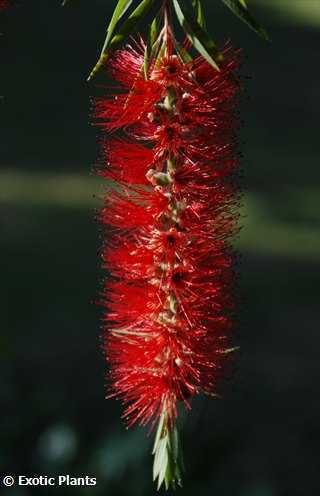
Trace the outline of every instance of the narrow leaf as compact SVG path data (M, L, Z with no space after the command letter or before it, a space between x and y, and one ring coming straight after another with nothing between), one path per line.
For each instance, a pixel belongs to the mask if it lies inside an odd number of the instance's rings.
M171 485L174 489L177 485L182 487L182 478L183 464L182 453L178 433L177 427L173 425L173 427L168 433L168 465L165 477L165 483L167 488Z
M219 67L214 58L218 58L218 54L214 43L211 39L207 33L201 26L196 19L194 19L192 15L191 16L183 4L178 2L178 0L173 0L173 3L178 20L180 24L184 30L195 48L215 69L219 71Z
M222 0L223 3L236 15L244 22L254 31L261 36L265 40L269 41L269 37L265 29L261 26L258 23L248 10L246 4L244 0Z
M170 486L172 486L172 489L175 489L175 479L173 469L174 471L174 467L172 467L172 463L170 459L170 455L169 454L167 468L166 470L164 482L165 482L165 486L166 490L170 490Z
M157 449L155 453L153 469L153 480L155 480L164 469L163 466L165 463L165 469L168 461L167 454L167 437L166 437L159 440L158 444Z
M136 31L138 24L145 16L150 10L153 4L154 0L142 0L136 8L124 22L120 28L119 32L112 38L107 47L103 50L97 63L88 78L88 81L90 81L109 58L110 51L115 49L122 44L127 37L131 35Z
M150 29L150 35L149 33L151 45L153 46L157 40L158 36L159 28L159 20L158 16L156 16L151 24Z
M117 47L122 44L122 43L127 37L135 32L137 28L138 23L145 17L150 10L153 4L154 0L142 0L140 4L137 7L126 20L121 27L119 31L112 39L110 43L110 49L113 49Z
M150 26L144 54L144 71L145 79L149 78L148 77L149 64L150 60L156 51L157 47L158 34L159 30L159 20L157 15L152 22Z
M163 445L161 447L161 452L159 456L159 465L158 482L157 489L159 490L161 486L164 481L168 465L168 458L167 443L167 439L166 438L162 441L164 441Z
M119 0L113 14L107 30L107 35L101 53L104 53L107 47L114 32L116 26L118 22L125 13L132 3L133 0Z
M163 430L164 422L165 418L165 414L163 413L162 413L159 420L157 431L154 443L152 454L154 454L156 450L162 434Z
M202 0L192 0L192 4L194 8L195 9L197 22L199 23L201 27L205 29L206 27L205 17L203 7L201 1Z

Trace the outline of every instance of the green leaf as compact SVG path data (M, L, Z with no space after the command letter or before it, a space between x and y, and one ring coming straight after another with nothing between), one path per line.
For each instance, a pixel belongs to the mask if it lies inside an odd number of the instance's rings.
M153 480L157 480L157 487L158 491L164 481L166 489L174 489L178 486L182 486L182 482L183 462L181 448L179 440L178 431L176 426L170 426L168 420L166 411L164 410L160 417L152 453L154 454L153 475Z
M137 7L125 21L121 27L119 31L112 39L110 43L110 49L114 49L123 43L123 42L128 36L133 34L137 29L138 24L147 14L150 10L153 4L154 0L142 0L140 4Z
M223 3L236 15L244 22L254 31L261 36L265 40L269 41L269 37L265 29L261 26L258 23L255 19L250 13L247 8L245 0L222 0Z
M125 40L129 36L133 34L137 29L138 24L147 14L150 10L155 0L142 0L136 8L130 15L123 23L118 32L115 36L113 36L107 47L104 48L97 63L91 72L87 80L90 81L109 58L110 51L115 49L121 45Z
M192 0L192 4L194 8L195 9L197 22L199 23L201 27L205 29L206 27L205 17L204 12L202 5L201 0Z
M171 485L172 485L172 489L175 489L174 473L173 471L174 467L172 467L172 464L169 457L167 468L165 474L164 483L165 481L165 487L167 491L169 490Z
M159 450L159 469L158 476L157 474L158 480L157 489L159 490L161 486L165 479L165 475L168 467L168 461L169 463L168 457L167 440L166 438L161 441L161 446Z
M165 414L163 411L160 417L157 429L157 431L156 435L152 452L152 454L155 454L156 450L157 450L158 444L163 433L163 429L165 420Z
M178 0L173 0L174 8L179 22L182 27L195 48L215 69L219 71L219 67L215 59L218 59L218 53L214 43L211 39L207 33L201 26L196 19L193 18L192 14L190 14L183 4L178 2Z
M132 3L133 0L119 0L113 14L107 30L107 35L102 49L102 53L104 53L107 47L114 32L116 26L118 22L125 13Z
M157 40L159 31L159 26L160 24L158 16L156 16L151 24L150 28L150 32L149 34L151 45L153 46Z
M159 19L157 15L152 22L150 26L144 55L144 73L146 80L148 76L149 63L152 56L154 56L157 50L159 43L160 42L157 43L158 39L159 29Z

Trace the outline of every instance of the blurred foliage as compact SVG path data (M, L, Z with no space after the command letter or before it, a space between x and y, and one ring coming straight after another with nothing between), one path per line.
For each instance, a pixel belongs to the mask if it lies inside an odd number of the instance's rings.
M250 4L256 4L269 10L271 15L277 19L279 19L286 23L295 23L317 27L320 25L320 2L316 0L250 0Z
M271 203L268 194L247 193L242 200L242 218L241 222L242 230L237 244L240 249L253 253L279 255L289 257L320 259L320 224L316 221L320 220L320 211L319 192L316 188L300 189L291 188L282 192L281 197L274 197ZM26 205L39 209L46 207L54 208L93 209L102 205L104 196L108 194L109 185L105 184L98 178L93 177L89 179L86 175L74 174L64 174L12 171L0 171L0 181L2 185L0 200L3 204L22 206Z

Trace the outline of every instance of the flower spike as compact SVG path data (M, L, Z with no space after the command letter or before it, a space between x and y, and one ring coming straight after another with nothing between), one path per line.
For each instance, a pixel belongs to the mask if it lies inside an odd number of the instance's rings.
M110 396L122 399L124 407L123 417L129 427L138 424L155 429L153 477L158 489L164 484L166 489L174 489L182 485L183 463L177 424L180 405L190 410L194 396L201 394L219 398L219 384L237 347L232 346L232 333L235 321L235 299L236 259L231 243L238 230L240 195L236 179L239 166L237 147L237 100L241 87L237 73L240 55L228 45L219 50L207 34L201 0L191 0L192 10L181 0L165 0L150 26L146 40L140 39L120 48L124 37L136 30L138 21L148 14L157 1L143 0L119 26L119 19L134 2L120 0L109 26L106 41L94 74L106 59L109 71L118 85L113 95L107 95L95 100L94 119L102 135L112 133L112 138L102 139L102 159L99 174L115 186L105 199L99 218L106 230L101 254L103 266L108 272L101 295L101 304L104 310L103 326L104 348L109 367L108 378ZM172 21L175 14L186 37L182 43L176 39ZM244 0L239 3L247 11Z

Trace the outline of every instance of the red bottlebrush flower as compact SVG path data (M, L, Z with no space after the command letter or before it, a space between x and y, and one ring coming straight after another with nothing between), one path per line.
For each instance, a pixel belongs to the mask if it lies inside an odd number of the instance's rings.
M177 404L180 400L190 409L192 397L200 393L215 395L227 358L234 311L234 256L229 242L237 230L239 196L232 174L237 170L235 98L239 90L239 83L235 75L239 57L229 48L225 48L219 73L201 57L187 63L168 49L156 60L151 61L148 78L143 74L143 52L129 47L116 53L110 63L111 70L120 87L116 95L97 101L95 115L99 126L110 131L118 130L124 135L104 144L103 151L106 163L99 173L105 178L117 182L120 187L109 193L100 215L101 222L108 227L102 251L103 266L110 272L102 293L102 303L105 307L104 324L105 352L110 365L111 395L121 398L125 404L124 416L129 425L160 421L155 450L159 449L159 442L163 437L163 426L173 426L177 415Z
M108 162L108 167L101 168L98 172L99 174L106 179L112 180L124 185L127 184L149 185L146 175L154 158L154 154L152 150L137 143L131 143L127 141L119 139L112 139L102 143L102 160Z

